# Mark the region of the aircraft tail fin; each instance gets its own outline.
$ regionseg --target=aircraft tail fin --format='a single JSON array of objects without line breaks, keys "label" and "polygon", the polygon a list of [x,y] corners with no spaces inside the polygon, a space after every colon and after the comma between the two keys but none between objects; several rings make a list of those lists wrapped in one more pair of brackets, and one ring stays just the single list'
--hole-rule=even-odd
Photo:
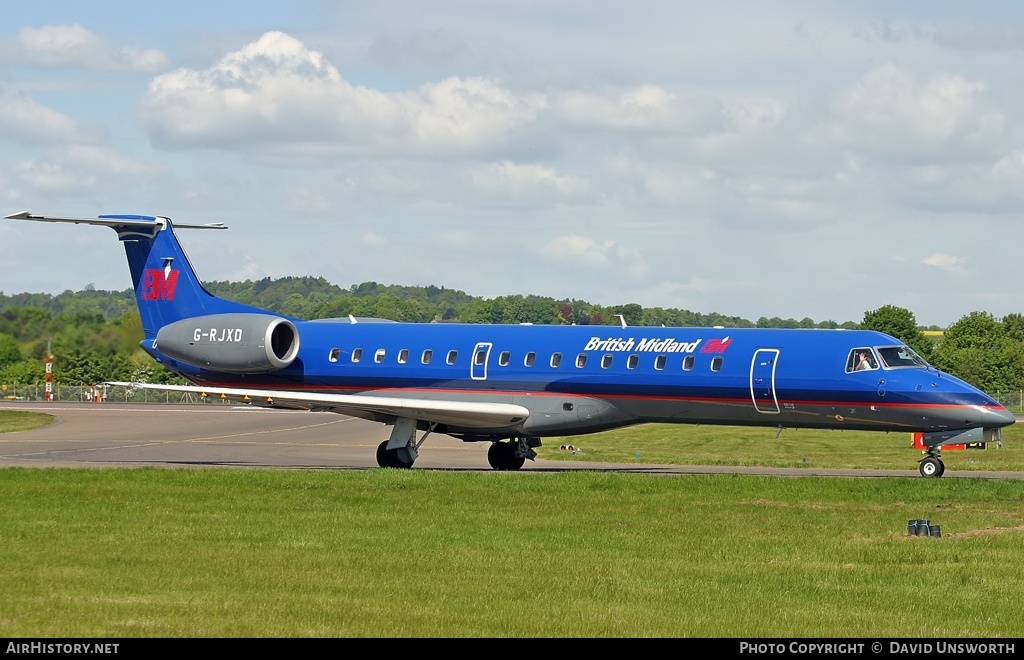
[{"label": "aircraft tail fin", "polygon": [[173,225],[169,218],[156,216],[128,215],[103,215],[96,218],[73,218],[38,216],[23,212],[5,217],[9,219],[108,226],[115,230],[125,249],[144,332],[145,339],[152,340],[163,326],[185,318],[224,313],[264,313],[262,310],[216,297],[205,289],[192,267],[174,232],[174,228],[209,229],[227,229],[222,223],[199,225]]}]

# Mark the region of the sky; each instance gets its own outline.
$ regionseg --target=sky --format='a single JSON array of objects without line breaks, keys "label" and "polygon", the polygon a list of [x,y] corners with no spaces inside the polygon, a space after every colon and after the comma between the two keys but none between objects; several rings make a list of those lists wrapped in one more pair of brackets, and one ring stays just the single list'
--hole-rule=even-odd
[{"label": "sky", "polygon": [[[866,312],[891,304],[911,310],[920,325],[946,327],[976,310],[1002,316],[1024,311],[1021,259],[1024,199],[1024,3],[903,2],[467,1],[231,2],[0,2],[0,216],[20,212],[81,217],[120,213],[166,216],[181,223],[225,222],[229,232],[177,232],[200,278],[222,281],[312,275],[344,287],[371,280],[386,284],[444,286],[486,298],[529,293],[610,306],[629,303],[728,315],[860,322]],[[0,291],[44,293],[130,287],[123,251],[108,228],[0,220]]]}]

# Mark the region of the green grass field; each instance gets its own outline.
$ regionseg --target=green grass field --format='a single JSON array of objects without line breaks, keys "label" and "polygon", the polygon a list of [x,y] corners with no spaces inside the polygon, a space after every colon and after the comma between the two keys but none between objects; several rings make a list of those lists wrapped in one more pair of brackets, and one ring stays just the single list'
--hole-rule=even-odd
[{"label": "green grass field", "polygon": [[5,410],[0,410],[0,433],[28,430],[45,426],[53,422],[53,417],[47,414],[30,412]]},{"label": "green grass field", "polygon": [[[0,471],[0,538],[0,635],[11,637],[437,636],[546,637],[752,636],[1017,637],[1024,632],[1019,610],[1024,594],[1024,495],[1019,482],[946,479],[803,479],[742,476],[663,476],[585,472],[542,474],[383,470],[353,471],[192,470],[178,469],[85,470],[8,468]],[[907,536],[907,520],[926,517],[943,528],[941,538]]]},{"label": "green grass field", "polygon": [[[922,452],[912,449],[910,433],[890,433],[796,429],[786,429],[776,438],[776,429],[769,428],[648,424],[591,435],[546,440],[538,455],[544,459],[587,462],[692,464],[697,465],[733,465],[787,467],[901,469],[916,470]],[[942,458],[949,471],[970,470],[1024,471],[1024,423],[1002,429],[1003,440],[1002,447],[991,442],[985,450],[942,451]],[[572,446],[575,451],[561,450],[561,446]]]},{"label": "green grass field", "polygon": [[[4,468],[0,478],[0,636],[20,637],[1017,637],[1024,635],[1024,487],[1016,480],[889,478],[880,479],[628,474],[573,470],[562,473],[450,472],[437,470],[61,469]],[[574,456],[549,441],[542,453],[571,460],[643,461],[802,465],[834,460],[839,465],[915,468],[918,454],[895,436],[785,430],[777,442],[771,430],[649,426],[573,439],[581,448]],[[946,454],[949,469],[973,469],[974,463],[954,464],[961,456],[985,457],[987,468],[1020,469],[1023,440],[1011,428],[1001,449]],[[919,517],[941,526],[941,538],[907,535],[907,521]]]}]

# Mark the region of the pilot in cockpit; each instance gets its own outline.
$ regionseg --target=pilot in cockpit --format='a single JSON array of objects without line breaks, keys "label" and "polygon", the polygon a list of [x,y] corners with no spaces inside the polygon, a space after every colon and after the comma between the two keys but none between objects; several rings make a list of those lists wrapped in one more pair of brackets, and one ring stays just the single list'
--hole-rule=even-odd
[{"label": "pilot in cockpit", "polygon": [[866,351],[862,351],[857,354],[855,370],[867,370],[875,368],[873,357]]}]

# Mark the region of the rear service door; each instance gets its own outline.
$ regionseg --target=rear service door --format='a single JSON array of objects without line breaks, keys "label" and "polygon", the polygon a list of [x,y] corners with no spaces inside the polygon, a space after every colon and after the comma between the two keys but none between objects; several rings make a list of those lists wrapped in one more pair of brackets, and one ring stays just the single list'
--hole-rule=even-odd
[{"label": "rear service door", "polygon": [[750,389],[754,407],[758,412],[768,414],[776,414],[780,412],[775,391],[775,374],[780,352],[779,349],[758,349],[753,355],[750,372]]}]

